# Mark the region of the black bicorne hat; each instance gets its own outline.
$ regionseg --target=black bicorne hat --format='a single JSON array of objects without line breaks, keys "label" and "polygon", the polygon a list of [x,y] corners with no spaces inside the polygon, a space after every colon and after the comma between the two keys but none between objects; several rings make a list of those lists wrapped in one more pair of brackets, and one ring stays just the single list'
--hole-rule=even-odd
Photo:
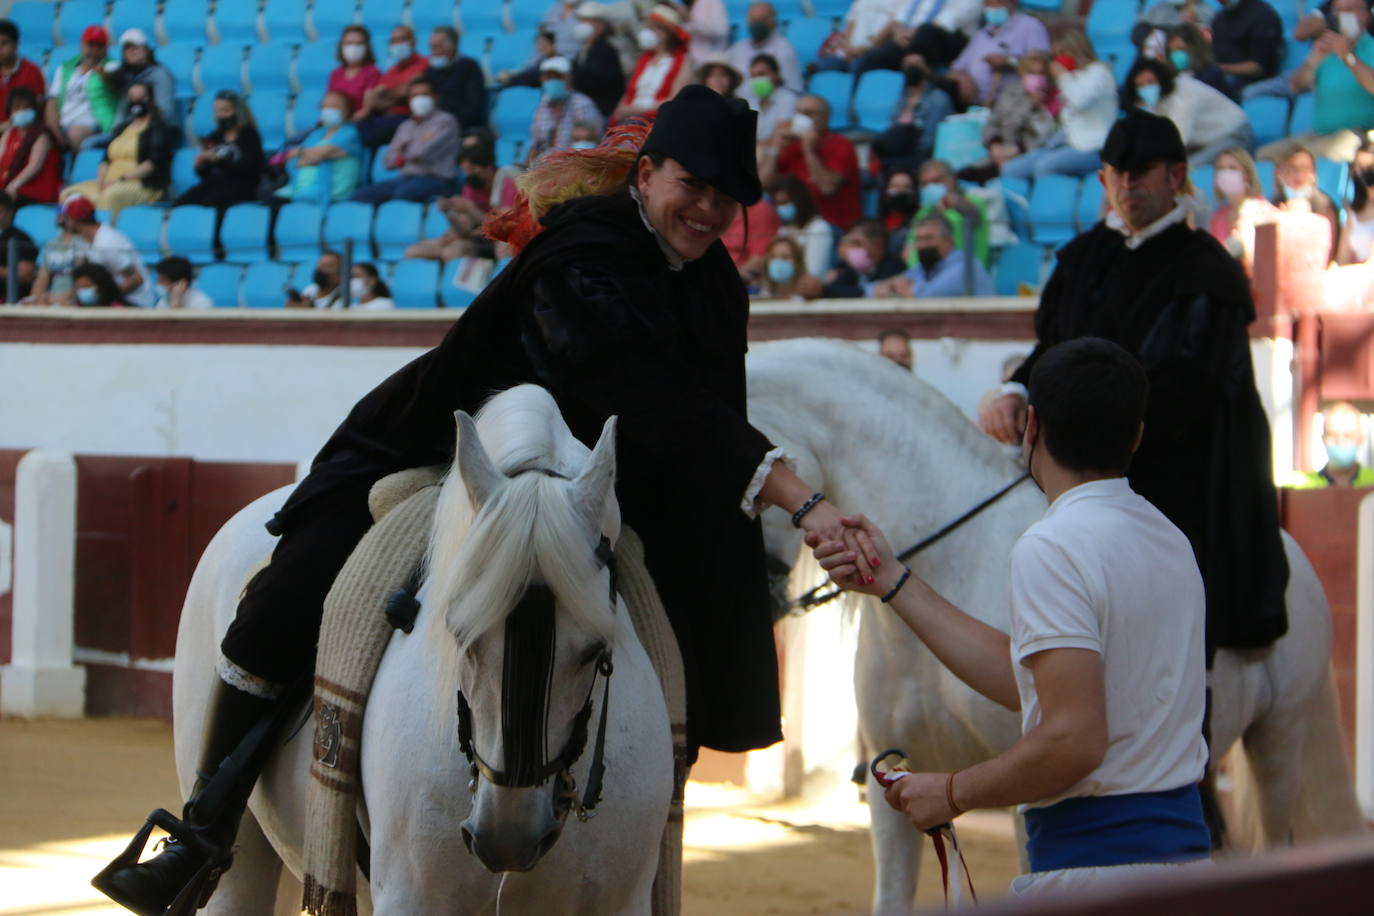
[{"label": "black bicorne hat", "polygon": [[1186,151],[1178,129],[1172,120],[1135,107],[1112,126],[1103,147],[1101,157],[1104,163],[1122,171],[1130,171],[1144,167],[1154,162],[1182,163],[1187,161]]},{"label": "black bicorne hat", "polygon": [[688,171],[745,206],[755,204],[763,195],[756,162],[756,136],[757,114],[742,100],[724,98],[709,88],[695,84],[684,87],[676,96],[659,107],[652,129],[640,150],[641,154],[660,153],[677,161]]}]

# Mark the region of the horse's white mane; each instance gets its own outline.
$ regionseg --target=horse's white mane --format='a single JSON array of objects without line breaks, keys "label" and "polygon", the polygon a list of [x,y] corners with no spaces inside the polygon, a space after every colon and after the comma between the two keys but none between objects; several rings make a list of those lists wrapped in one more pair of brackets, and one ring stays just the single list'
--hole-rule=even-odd
[{"label": "horse's white mane", "polygon": [[463,649],[504,620],[531,582],[539,582],[554,590],[560,609],[590,634],[610,640],[615,626],[606,583],[593,554],[602,531],[614,542],[619,534],[619,511],[612,491],[598,532],[591,525],[574,506],[572,481],[536,472],[540,468],[574,479],[587,463],[591,451],[572,435],[551,395],[538,385],[521,385],[492,397],[475,417],[481,441],[496,468],[511,478],[475,512],[455,461],[447,474],[436,508],[426,562],[428,574],[427,604],[444,612],[447,627]]}]

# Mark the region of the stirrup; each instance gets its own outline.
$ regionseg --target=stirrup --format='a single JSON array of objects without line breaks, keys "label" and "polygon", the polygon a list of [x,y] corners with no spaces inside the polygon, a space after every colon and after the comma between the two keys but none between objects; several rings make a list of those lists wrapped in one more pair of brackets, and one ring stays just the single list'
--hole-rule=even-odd
[{"label": "stirrup", "polygon": [[[229,861],[228,851],[207,838],[202,831],[197,830],[165,809],[155,809],[124,850],[91,880],[92,886],[121,905],[142,916],[190,916],[207,903]],[[191,847],[205,856],[205,862],[197,870],[186,885],[164,909],[137,906],[126,900],[109,882],[114,873],[139,864],[154,827],[163,829],[174,842]]]}]

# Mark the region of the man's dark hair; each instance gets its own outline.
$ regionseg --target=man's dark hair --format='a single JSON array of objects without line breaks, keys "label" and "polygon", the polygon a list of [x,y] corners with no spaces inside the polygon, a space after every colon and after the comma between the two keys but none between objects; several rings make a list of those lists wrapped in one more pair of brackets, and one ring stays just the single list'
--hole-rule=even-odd
[{"label": "man's dark hair", "polygon": [[781,70],[780,65],[777,59],[774,55],[767,53],[758,53],[750,61],[750,70],[754,65],[762,63],[774,72],[779,78],[781,84]]},{"label": "man's dark hair", "polygon": [[155,272],[173,282],[188,281],[192,279],[192,266],[189,260],[184,257],[174,255],[165,258],[158,262],[154,267]]},{"label": "man's dark hair", "polygon": [[6,19],[0,19],[0,36],[8,37],[17,45],[20,40],[20,31],[18,27],[12,20]]},{"label": "man's dark hair", "polygon": [[97,304],[102,306],[125,305],[124,295],[120,288],[107,268],[97,263],[88,261],[77,265],[72,271],[73,280],[84,278],[88,279],[96,286],[97,296]]},{"label": "man's dark hair", "polygon": [[904,341],[910,342],[910,336],[908,332],[899,328],[885,329],[877,336],[877,341],[881,344],[890,338],[898,338]]},{"label": "man's dark hair", "polygon": [[478,143],[462,149],[458,158],[458,162],[480,167],[489,167],[495,165],[495,154],[491,146],[482,143]]},{"label": "man's dark hair", "polygon": [[1043,352],[1030,372],[1028,404],[1034,408],[1043,433],[1043,445],[1059,464],[1072,471],[1124,473],[1131,460],[1146,405],[1148,382],[1143,368],[1135,357],[1116,344],[1102,338],[1082,337],[1060,343]]},{"label": "man's dark hair", "polygon": [[879,220],[871,219],[861,221],[853,226],[851,230],[869,240],[882,242],[885,246],[888,240],[889,232],[886,226]]},{"label": "man's dark hair", "polygon": [[424,86],[433,94],[435,90],[434,82],[423,78],[418,78],[411,81],[408,88],[412,88],[418,86]]},{"label": "man's dark hair", "polygon": [[442,34],[453,43],[456,49],[459,43],[459,34],[457,30],[450,26],[439,25],[432,29],[432,33]]}]

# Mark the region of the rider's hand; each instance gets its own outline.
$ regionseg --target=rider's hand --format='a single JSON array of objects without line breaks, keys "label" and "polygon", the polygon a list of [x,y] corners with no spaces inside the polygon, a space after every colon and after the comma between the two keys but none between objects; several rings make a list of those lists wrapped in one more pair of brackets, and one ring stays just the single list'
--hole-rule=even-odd
[{"label": "rider's hand", "polygon": [[1026,423],[1026,402],[1018,393],[1008,393],[992,399],[984,408],[980,417],[980,425],[983,431],[998,441],[1007,444],[1016,444],[1020,442]]},{"label": "rider's hand", "polygon": [[854,534],[868,543],[879,561],[877,567],[873,566],[843,538],[826,538],[819,534],[808,532],[805,539],[807,545],[812,548],[815,559],[830,576],[833,582],[843,588],[880,597],[890,591],[903,573],[903,567],[896,561],[892,550],[881,530],[863,515],[841,516],[841,522],[847,533]]},{"label": "rider's hand", "polygon": [[823,500],[802,518],[801,527],[806,533],[807,544],[814,537],[817,543],[832,541],[839,541],[858,558],[862,560],[863,569],[858,577],[872,583],[882,559],[869,534],[857,525],[847,524],[849,517],[842,515],[837,508],[825,500]]}]

